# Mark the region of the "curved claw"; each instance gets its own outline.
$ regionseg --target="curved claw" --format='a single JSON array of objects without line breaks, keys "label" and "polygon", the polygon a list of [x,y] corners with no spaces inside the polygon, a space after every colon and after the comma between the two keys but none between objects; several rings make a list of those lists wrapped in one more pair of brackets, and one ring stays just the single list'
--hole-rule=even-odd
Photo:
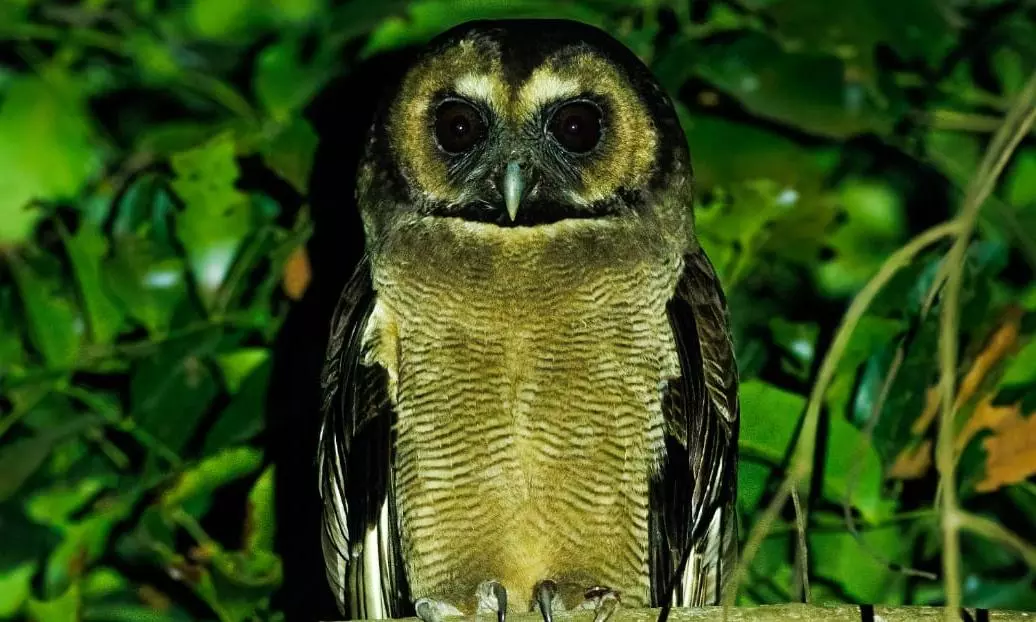
[{"label": "curved claw", "polygon": [[548,579],[538,583],[535,588],[535,600],[539,607],[544,622],[553,622],[552,612],[554,599],[558,592],[557,584],[553,581]]},{"label": "curved claw", "polygon": [[493,611],[497,613],[497,622],[505,622],[507,610],[507,593],[505,588],[497,581],[493,580],[481,582],[476,591],[478,603],[477,609],[480,611]]}]

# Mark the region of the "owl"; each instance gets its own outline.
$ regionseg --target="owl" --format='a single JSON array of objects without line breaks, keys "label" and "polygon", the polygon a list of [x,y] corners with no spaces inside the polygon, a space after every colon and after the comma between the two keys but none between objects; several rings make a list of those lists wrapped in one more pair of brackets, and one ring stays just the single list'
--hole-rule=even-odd
[{"label": "owl", "polygon": [[333,318],[322,377],[322,422],[317,463],[327,577],[342,613],[356,619],[416,615],[429,622],[453,615],[539,610],[548,622],[556,611],[589,608],[603,621],[620,606],[704,605],[717,603],[736,563],[735,492],[739,420],[738,379],[725,298],[716,273],[694,233],[692,168],[684,134],[667,93],[633,53],[598,28],[563,20],[469,21],[430,41],[376,114],[357,174],[357,201],[364,227],[365,255],[342,293]]}]

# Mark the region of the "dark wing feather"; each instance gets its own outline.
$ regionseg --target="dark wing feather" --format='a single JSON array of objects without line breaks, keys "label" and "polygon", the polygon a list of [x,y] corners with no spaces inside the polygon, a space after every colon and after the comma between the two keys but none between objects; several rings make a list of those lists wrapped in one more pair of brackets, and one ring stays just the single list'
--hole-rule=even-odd
[{"label": "dark wing feather", "polygon": [[333,318],[321,381],[323,418],[317,456],[323,511],[323,552],[328,579],[342,613],[352,618],[401,617],[409,614],[410,602],[397,534],[392,489],[392,470],[395,414],[388,396],[386,371],[379,366],[364,364],[363,336],[375,302],[368,262],[364,258],[343,290]]},{"label": "dark wing feather", "polygon": [[682,558],[687,557],[683,576],[676,579],[673,606],[699,606],[717,603],[736,558],[736,539],[734,511],[736,492],[737,441],[739,425],[738,378],[724,295],[712,265],[701,249],[686,256],[684,270],[667,309],[680,363],[681,377],[670,384],[662,402],[666,429],[666,455],[659,472],[652,482],[651,564],[653,601],[656,606],[666,603]]}]

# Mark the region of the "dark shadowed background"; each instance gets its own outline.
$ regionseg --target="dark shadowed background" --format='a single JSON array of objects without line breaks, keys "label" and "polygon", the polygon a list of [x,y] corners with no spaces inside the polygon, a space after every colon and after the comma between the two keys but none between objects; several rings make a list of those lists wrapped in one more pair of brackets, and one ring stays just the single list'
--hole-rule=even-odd
[{"label": "dark shadowed background", "polygon": [[[1035,97],[1025,86],[1036,67],[1036,4],[1015,0],[581,0],[413,0],[6,1],[0,4],[0,619],[64,621],[305,620],[337,616],[323,577],[314,458],[318,424],[318,378],[331,310],[363,247],[352,183],[360,146],[382,88],[396,79],[418,43],[459,22],[481,17],[566,17],[605,27],[646,61],[676,101],[695,163],[698,231],[728,290],[743,384],[739,511],[744,538],[785,476],[817,370],[849,303],[892,253],[927,228],[954,217],[991,139],[1014,100]],[[823,403],[808,506],[810,591],[813,602],[937,604],[945,599],[944,582],[902,569],[942,574],[934,458],[939,296],[926,314],[926,291],[938,280],[947,244],[937,244],[904,267],[858,322]],[[983,208],[964,268],[955,441],[961,506],[1018,534],[1036,559],[1036,284],[1036,140],[1025,136]],[[966,534],[962,541],[964,603],[974,606],[1036,610],[1035,572],[1016,548]],[[788,508],[755,553],[738,602],[745,605],[798,600],[793,511]]]}]

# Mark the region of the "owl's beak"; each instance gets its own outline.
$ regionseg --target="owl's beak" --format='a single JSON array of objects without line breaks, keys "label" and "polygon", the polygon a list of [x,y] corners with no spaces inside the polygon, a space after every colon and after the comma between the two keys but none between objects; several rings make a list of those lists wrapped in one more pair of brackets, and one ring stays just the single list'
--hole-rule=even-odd
[{"label": "owl's beak", "polygon": [[521,201],[524,196],[524,187],[525,183],[519,162],[512,160],[507,165],[503,177],[502,192],[507,212],[512,222],[516,219],[517,214]]}]

